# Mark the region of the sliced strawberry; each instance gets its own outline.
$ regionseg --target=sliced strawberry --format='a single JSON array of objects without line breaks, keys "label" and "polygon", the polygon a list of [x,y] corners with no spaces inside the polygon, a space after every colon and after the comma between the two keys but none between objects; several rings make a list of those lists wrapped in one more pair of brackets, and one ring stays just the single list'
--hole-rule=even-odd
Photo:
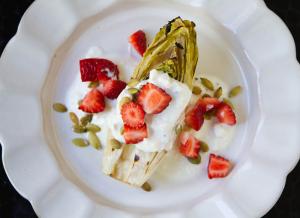
[{"label": "sliced strawberry", "polygon": [[236,123],[236,118],[235,114],[232,109],[229,105],[225,103],[221,103],[219,107],[217,109],[216,116],[218,120],[220,123],[224,123],[230,125],[235,125]]},{"label": "sliced strawberry", "polygon": [[195,106],[191,107],[188,109],[186,114],[185,115],[185,123],[190,127],[197,131],[201,128],[204,122],[204,117],[205,109],[202,105],[196,104]]},{"label": "sliced strawberry", "polygon": [[144,125],[145,121],[144,122],[145,114],[145,113],[143,109],[139,104],[133,102],[129,102],[122,105],[121,112],[123,123],[131,127],[139,127]]},{"label": "sliced strawberry", "polygon": [[126,144],[135,144],[144,140],[144,138],[147,138],[148,136],[147,127],[145,123],[143,126],[139,127],[131,127],[127,125],[124,125],[124,132],[123,134]]},{"label": "sliced strawberry", "polygon": [[186,131],[182,131],[179,136],[179,140],[180,144],[185,144],[188,139],[190,135],[190,133]]},{"label": "sliced strawberry", "polygon": [[205,108],[205,112],[210,110],[214,108],[216,108],[222,103],[216,98],[211,97],[208,97],[204,98],[200,98],[197,103],[198,104]]},{"label": "sliced strawberry", "polygon": [[116,79],[118,79],[119,72],[118,67],[114,63],[109,60],[100,58],[87,58],[89,59],[84,59],[80,60],[80,68],[81,78],[82,82],[93,81],[98,81],[107,80],[111,78]]},{"label": "sliced strawberry", "polygon": [[103,92],[104,96],[105,96],[110,99],[114,99],[117,98],[122,91],[126,86],[126,83],[120,80],[110,80],[112,79],[105,81],[103,87],[101,91]]},{"label": "sliced strawberry", "polygon": [[[185,142],[186,143],[181,143],[180,147],[179,148],[180,153],[187,157],[193,158],[197,158],[199,155],[200,148],[201,142],[197,139],[191,134],[190,133]],[[183,138],[185,138],[184,136]]]},{"label": "sliced strawberry", "polygon": [[157,114],[163,111],[169,104],[172,99],[172,97],[162,89],[155,85],[151,83],[146,83],[141,89],[138,96],[137,101],[143,108],[146,113],[149,114]]},{"label": "sliced strawberry", "polygon": [[208,175],[209,179],[218,178],[222,178],[227,176],[232,168],[232,163],[228,160],[220,156],[218,156],[214,154],[210,154],[208,166]]},{"label": "sliced strawberry", "polygon": [[130,43],[138,53],[139,53],[142,57],[145,52],[147,48],[146,36],[144,32],[142,30],[138,30],[138,31],[134,33],[129,37],[129,41]]},{"label": "sliced strawberry", "polygon": [[79,107],[79,109],[85,112],[90,113],[95,113],[102,112],[105,108],[105,101],[104,97],[102,93],[96,89],[93,89],[86,95],[82,101],[82,102]]}]

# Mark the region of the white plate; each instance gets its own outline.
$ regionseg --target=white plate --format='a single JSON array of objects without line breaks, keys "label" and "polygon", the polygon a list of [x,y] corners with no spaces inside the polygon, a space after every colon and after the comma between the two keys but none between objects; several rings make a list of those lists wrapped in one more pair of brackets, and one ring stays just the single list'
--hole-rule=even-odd
[{"label": "white plate", "polygon": [[[38,0],[30,8],[23,17],[16,35],[8,44],[1,58],[0,67],[0,100],[2,106],[0,110],[0,123],[1,142],[3,146],[3,160],[6,171],[15,188],[31,202],[37,214],[41,217],[83,218],[89,217],[258,217],[266,213],[274,204],[281,194],[287,175],[297,162],[300,154],[299,122],[300,100],[300,69],[295,57],[295,48],[293,40],[288,30],[279,18],[267,9],[261,0],[228,0],[154,1],[141,1],[58,0],[48,1]],[[245,89],[243,96],[236,101],[240,123],[237,127],[236,137],[224,154],[235,162],[235,167],[229,178],[214,181],[208,180],[205,175],[205,162],[199,170],[199,174],[185,181],[174,182],[170,179],[164,182],[154,182],[155,190],[149,194],[122,184],[102,175],[100,171],[101,153],[91,149],[79,150],[70,145],[72,134],[66,116],[54,114],[51,109],[53,101],[66,101],[66,93],[78,71],[78,60],[83,57],[89,47],[96,45],[116,54],[127,55],[127,36],[135,30],[143,28],[150,37],[167,21],[179,15],[184,18],[193,20],[197,25],[198,40],[200,53],[199,71],[222,79],[230,85],[242,84]]]}]

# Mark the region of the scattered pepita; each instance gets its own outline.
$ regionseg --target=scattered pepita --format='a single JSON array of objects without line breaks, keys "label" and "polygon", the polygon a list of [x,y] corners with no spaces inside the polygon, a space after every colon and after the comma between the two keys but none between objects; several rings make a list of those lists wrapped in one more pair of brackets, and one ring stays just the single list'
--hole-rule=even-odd
[{"label": "scattered pepita", "polygon": [[187,158],[190,163],[195,164],[200,164],[201,162],[201,157],[199,154],[198,158]]},{"label": "scattered pepita", "polygon": [[88,130],[86,128],[80,125],[74,125],[73,128],[73,132],[78,133],[84,133]]},{"label": "scattered pepita", "polygon": [[200,95],[202,91],[200,87],[196,86],[194,86],[192,90],[192,93],[196,95]]},{"label": "scattered pepita", "polygon": [[74,125],[79,125],[79,119],[77,115],[73,112],[70,112],[69,115],[70,119]]},{"label": "scattered pepita", "polygon": [[68,109],[67,108],[64,104],[58,103],[54,103],[53,105],[53,109],[57,112],[58,112],[62,113],[67,112]]},{"label": "scattered pepita", "polygon": [[222,87],[219,87],[214,93],[214,97],[216,98],[220,98],[222,96],[223,92]]},{"label": "scattered pepita", "polygon": [[120,101],[119,105],[120,103],[120,107],[124,104],[130,102],[131,100],[131,98],[127,97],[123,97]]},{"label": "scattered pepita", "polygon": [[99,86],[99,81],[94,81],[89,83],[88,88],[95,88]]},{"label": "scattered pepita", "polygon": [[96,133],[100,131],[101,131],[101,129],[98,125],[89,123],[86,125],[86,129],[89,131]]},{"label": "scattered pepita", "polygon": [[214,115],[215,117],[216,111],[215,109],[212,109],[204,113],[204,118],[207,120],[211,120]]},{"label": "scattered pepita", "polygon": [[81,125],[85,126],[92,121],[93,115],[91,114],[87,114],[81,118],[80,121]]},{"label": "scattered pepita", "polygon": [[175,128],[175,132],[177,135],[181,133],[183,129],[182,125],[181,124],[177,124]]},{"label": "scattered pepita", "polygon": [[200,150],[203,152],[208,152],[209,151],[209,147],[208,144],[202,141],[201,140]]},{"label": "scattered pepita", "polygon": [[137,94],[139,90],[135,88],[129,88],[128,90],[128,94],[129,92],[132,96],[133,95]]},{"label": "scattered pepita", "polygon": [[142,185],[142,189],[147,192],[150,192],[152,189],[151,185],[147,182],[146,182]]},{"label": "scattered pepita", "polygon": [[101,144],[99,139],[97,135],[95,135],[97,134],[91,131],[89,131],[88,134],[88,138],[89,142],[95,149],[99,150],[101,148]]},{"label": "scattered pepita", "polygon": [[72,143],[77,146],[80,147],[85,147],[89,146],[89,142],[87,140],[80,138],[76,138],[72,140]]},{"label": "scattered pepita", "polygon": [[229,98],[235,97],[241,93],[242,89],[242,87],[241,86],[238,86],[234,87],[234,88],[230,90],[229,94]]},{"label": "scattered pepita", "polygon": [[225,99],[224,97],[223,102],[227,104],[233,109],[234,109],[234,106],[230,100],[226,98]]},{"label": "scattered pepita", "polygon": [[203,86],[212,91],[214,90],[214,86],[212,82],[206,78],[201,78],[201,82]]},{"label": "scattered pepita", "polygon": [[202,97],[203,99],[206,98],[212,97],[208,94],[203,94]]},{"label": "scattered pepita", "polygon": [[131,88],[136,86],[139,82],[137,79],[132,79],[128,82],[127,86]]},{"label": "scattered pepita", "polygon": [[110,143],[112,147],[112,148],[116,149],[120,149],[122,145],[119,141],[115,139],[111,139],[110,142]]}]

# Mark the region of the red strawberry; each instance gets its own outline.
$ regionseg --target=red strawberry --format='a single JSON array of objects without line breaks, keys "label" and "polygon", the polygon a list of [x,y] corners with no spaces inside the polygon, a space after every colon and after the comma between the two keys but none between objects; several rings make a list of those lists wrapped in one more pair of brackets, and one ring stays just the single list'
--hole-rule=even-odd
[{"label": "red strawberry", "polygon": [[208,175],[209,179],[218,178],[222,178],[227,176],[232,168],[232,165],[230,161],[220,156],[218,156],[214,154],[210,154],[208,166]]},{"label": "red strawberry", "polygon": [[235,125],[236,123],[236,118],[235,114],[232,109],[229,105],[225,103],[221,103],[217,110],[216,115],[217,118],[220,123],[224,123],[230,125]]},{"label": "red strawberry", "polygon": [[144,138],[147,138],[148,136],[147,127],[145,123],[143,126],[139,127],[131,127],[127,125],[124,125],[124,131],[123,135],[125,139],[126,144],[135,144],[144,140]]},{"label": "red strawberry", "polygon": [[190,135],[190,133],[186,131],[182,131],[184,132],[181,132],[179,136],[179,140],[180,144],[185,144],[188,139]]},{"label": "red strawberry", "polygon": [[80,68],[81,78],[82,82],[93,81],[98,81],[106,80],[110,78],[118,79],[119,71],[117,65],[116,65],[112,62],[110,60],[98,58],[87,58],[89,59],[84,59],[80,60]]},{"label": "red strawberry", "polygon": [[[187,138],[185,143],[181,143],[180,147],[179,148],[180,153],[187,157],[194,158],[198,158],[200,149],[201,142],[192,135],[190,133],[189,136]],[[182,138],[185,138],[185,136],[183,137],[182,135]],[[185,133],[180,133],[183,134]]]},{"label": "red strawberry", "polygon": [[95,113],[102,112],[105,108],[105,101],[104,97],[101,92],[96,89],[93,89],[86,95],[82,101],[82,102],[79,107],[79,109],[85,112],[90,113]]},{"label": "red strawberry", "polygon": [[172,99],[173,98],[162,89],[155,85],[151,83],[146,83],[141,89],[138,96],[137,101],[143,108],[146,113],[149,114],[157,114],[163,111],[169,104]]},{"label": "red strawberry", "polygon": [[196,104],[196,105],[188,109],[186,114],[185,115],[185,123],[190,127],[197,131],[201,128],[204,122],[204,117],[205,109],[202,105]]},{"label": "red strawberry", "polygon": [[138,31],[134,33],[129,37],[129,41],[130,43],[142,57],[147,48],[146,40],[146,36],[144,32],[142,30],[138,30]]},{"label": "red strawberry", "polygon": [[129,102],[122,105],[121,112],[123,123],[131,127],[139,127],[144,125],[145,121],[144,122],[145,114],[145,113],[143,109],[139,104],[133,102]]},{"label": "red strawberry", "polygon": [[211,97],[208,97],[204,98],[200,98],[197,103],[198,104],[204,107],[206,111],[210,110],[214,108],[216,108],[222,103],[216,98]]},{"label": "red strawberry", "polygon": [[104,96],[105,96],[110,99],[114,99],[117,98],[122,91],[126,86],[126,83],[120,80],[110,80],[112,79],[105,81],[103,87],[101,91],[103,92]]}]

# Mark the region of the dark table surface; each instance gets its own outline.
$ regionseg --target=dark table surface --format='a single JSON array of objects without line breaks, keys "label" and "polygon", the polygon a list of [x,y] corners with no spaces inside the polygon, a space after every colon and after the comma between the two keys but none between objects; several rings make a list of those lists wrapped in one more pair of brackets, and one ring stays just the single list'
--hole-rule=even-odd
[{"label": "dark table surface", "polygon": [[[37,217],[34,212],[29,202],[17,193],[10,183],[5,173],[1,159],[0,164],[0,218],[32,218]],[[285,188],[279,200],[273,208],[263,217],[270,218],[300,218],[300,166],[299,162],[295,169],[289,174]],[[0,0],[0,54],[1,54],[7,42],[15,34],[19,22],[22,16],[25,11],[33,1],[31,0]],[[300,0],[265,0],[265,1],[269,8],[282,18],[289,28],[294,36],[298,52],[300,48]],[[2,149],[0,145],[0,152],[2,155]],[[299,53],[297,57],[299,61]]]}]

